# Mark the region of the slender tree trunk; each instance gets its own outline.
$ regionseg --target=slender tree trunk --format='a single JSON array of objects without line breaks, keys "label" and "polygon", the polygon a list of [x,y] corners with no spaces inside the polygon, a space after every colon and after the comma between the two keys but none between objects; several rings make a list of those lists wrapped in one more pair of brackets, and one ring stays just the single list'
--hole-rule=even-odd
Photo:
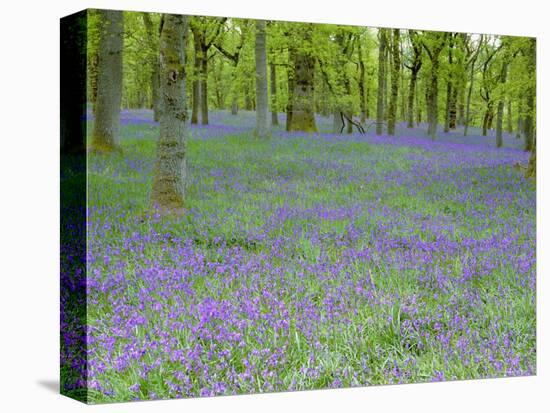
[{"label": "slender tree trunk", "polygon": [[333,121],[332,132],[335,134],[339,134],[343,130],[344,124],[342,118],[341,113],[339,110],[335,110],[333,114]]},{"label": "slender tree trunk", "polygon": [[521,137],[523,130],[523,99],[524,101],[523,95],[520,95],[518,99],[518,115],[517,122],[516,139],[521,139]]},{"label": "slender tree trunk", "polygon": [[100,10],[101,26],[98,56],[98,68],[96,114],[92,136],[92,149],[101,152],[110,152],[120,149],[118,145],[118,136],[122,91],[122,60],[123,38],[123,16],[122,11]]},{"label": "slender tree trunk", "polygon": [[[286,131],[291,131],[290,127],[292,122],[293,110],[293,93],[295,85],[294,84],[294,69],[288,66],[287,71],[287,86],[288,90],[287,93],[288,95],[286,111],[286,123],[285,127]],[[294,50],[291,48],[289,52],[290,63],[294,61]]]},{"label": "slender tree trunk", "polygon": [[388,114],[387,134],[391,136],[395,135],[395,129],[397,110],[397,106],[399,82],[400,57],[399,54],[399,42],[400,36],[399,29],[394,29],[391,44],[392,59],[391,70],[391,90]]},{"label": "slender tree trunk", "polygon": [[411,70],[411,78],[409,81],[409,93],[407,105],[408,106],[407,113],[407,128],[414,128],[414,96],[416,89],[416,79],[418,74],[415,70]]},{"label": "slender tree trunk", "polygon": [[185,44],[187,32],[187,16],[166,14],[163,18],[160,41],[160,62],[161,93],[163,100],[163,109],[160,121],[160,134],[157,146],[157,152],[153,175],[153,182],[151,194],[151,204],[154,209],[163,214],[177,214],[183,212],[185,200],[186,170],[186,142],[187,134],[186,121],[187,117],[185,91]]},{"label": "slender tree trunk", "polygon": [[416,106],[417,112],[416,116],[417,126],[418,126],[421,124],[422,120],[422,106],[420,100],[420,95],[417,91],[416,93]]},{"label": "slender tree trunk", "polygon": [[[501,90],[497,107],[497,114],[496,137],[496,144],[497,148],[502,147],[503,143],[503,127],[504,105],[504,99],[503,92]],[[508,61],[509,57],[505,54],[501,70],[499,81],[503,89],[506,83],[508,67]]]},{"label": "slender tree trunk", "polygon": [[277,81],[276,66],[273,62],[270,65],[270,82],[271,104],[271,116],[272,118],[271,123],[275,126],[279,125],[277,105]]},{"label": "slender tree trunk", "polygon": [[452,84],[450,80],[447,81],[446,99],[445,112],[445,116],[444,133],[448,133],[450,129],[450,120],[451,102],[453,90]]},{"label": "slender tree trunk", "polygon": [[383,131],[384,112],[385,96],[384,86],[386,75],[386,59],[387,37],[386,29],[381,28],[379,31],[379,40],[378,63],[378,85],[377,98],[376,135],[382,135]]},{"label": "slender tree trunk", "polygon": [[208,50],[203,46],[201,64],[200,89],[201,118],[201,125],[209,125],[209,116],[208,89],[208,61],[207,54]]},{"label": "slender tree trunk", "polygon": [[536,38],[529,38],[528,59],[529,57],[528,69],[534,78],[533,81],[529,82],[525,90],[527,109],[523,122],[524,122],[524,137],[525,141],[524,148],[527,151],[534,151],[535,145],[535,131],[534,127],[535,111],[536,76]]},{"label": "slender tree trunk", "polygon": [[513,134],[513,119],[512,104],[512,100],[510,99],[508,99],[507,104],[507,131],[509,135]]},{"label": "slender tree trunk", "polygon": [[458,103],[457,112],[457,125],[464,125],[465,121],[465,86],[463,80],[460,84],[460,86],[457,90],[457,105]]},{"label": "slender tree trunk", "polygon": [[473,90],[474,80],[474,63],[472,62],[470,70],[468,93],[467,92],[466,105],[465,115],[464,128],[464,136],[468,136],[468,132],[470,121],[471,121],[470,116],[471,99]]},{"label": "slender tree trunk", "polygon": [[364,123],[367,117],[366,112],[367,112],[365,94],[365,65],[363,60],[363,56],[361,42],[359,39],[358,44],[358,49],[359,71],[359,81],[358,83],[359,87],[360,109],[361,112],[360,117],[361,123]]},{"label": "slender tree trunk", "polygon": [[428,109],[429,107],[428,120],[429,123],[428,128],[428,134],[431,138],[435,140],[437,132],[438,112],[438,82],[439,62],[437,58],[432,61],[432,66],[430,75],[430,79],[428,99]]},{"label": "slender tree trunk", "polygon": [[193,75],[192,104],[193,102],[192,109],[191,124],[198,124],[199,117],[200,101],[200,72],[201,68],[200,53],[198,49],[197,41],[195,41],[195,47],[193,73]]},{"label": "slender tree trunk", "polygon": [[269,130],[267,118],[268,110],[267,60],[266,49],[266,24],[264,20],[256,20],[256,33],[255,52],[256,74],[256,133],[259,138],[264,138],[268,136]]},{"label": "slender tree trunk", "polygon": [[531,151],[533,147],[534,137],[533,123],[534,103],[534,97],[531,91],[529,89],[527,92],[527,112],[524,119],[523,123],[524,133],[524,151]]},{"label": "slender tree trunk", "polygon": [[160,104],[161,106],[159,88],[159,67],[160,63],[158,58],[158,42],[156,38],[156,31],[153,26],[153,23],[150,16],[150,13],[144,12],[142,16],[148,39],[148,44],[150,49],[157,52],[157,53],[153,54],[149,60],[149,64],[151,67],[151,92],[152,103],[151,105],[154,112],[154,120],[158,122],[160,118]]}]

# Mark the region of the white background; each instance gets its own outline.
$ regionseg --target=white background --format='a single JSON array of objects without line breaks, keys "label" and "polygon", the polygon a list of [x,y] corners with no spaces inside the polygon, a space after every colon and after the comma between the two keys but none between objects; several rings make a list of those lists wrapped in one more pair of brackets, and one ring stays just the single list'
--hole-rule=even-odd
[{"label": "white background", "polygon": [[[548,122],[549,37],[548,14],[543,1],[467,0],[444,1],[412,0],[360,1],[344,0],[324,3],[308,0],[247,1],[243,0],[165,0],[99,1],[61,0],[42,2],[13,0],[3,3],[0,18],[1,41],[0,56],[0,331],[0,411],[80,412],[85,409],[103,412],[245,411],[459,411],[463,412],[548,411],[550,387],[548,353],[548,260],[547,256],[548,236],[548,193],[544,184],[549,177],[544,154],[549,149]],[[538,373],[537,377],[410,385],[199,399],[130,403],[97,406],[90,408],[57,394],[58,378],[58,238],[58,202],[59,53],[58,49],[59,17],[88,7],[217,15],[394,27],[538,36],[538,173]]]}]

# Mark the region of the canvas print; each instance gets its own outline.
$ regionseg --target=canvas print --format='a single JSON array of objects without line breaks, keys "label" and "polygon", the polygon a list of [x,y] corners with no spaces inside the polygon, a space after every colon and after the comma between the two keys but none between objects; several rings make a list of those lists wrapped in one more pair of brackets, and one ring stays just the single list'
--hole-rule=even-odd
[{"label": "canvas print", "polygon": [[536,39],[527,37],[400,28],[385,28],[92,9],[61,18],[61,393],[86,403],[98,403],[243,394],[532,375],[536,374]]}]

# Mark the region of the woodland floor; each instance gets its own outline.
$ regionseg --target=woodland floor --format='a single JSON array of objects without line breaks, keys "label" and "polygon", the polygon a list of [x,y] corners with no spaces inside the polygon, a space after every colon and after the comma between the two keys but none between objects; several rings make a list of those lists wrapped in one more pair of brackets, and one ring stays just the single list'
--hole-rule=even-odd
[{"label": "woodland floor", "polygon": [[[212,112],[209,126],[189,127],[187,213],[183,218],[142,220],[147,210],[158,129],[149,110],[122,112],[122,155],[89,155],[88,345],[90,402],[310,389],[534,374],[536,370],[535,321],[535,189],[513,165],[526,164],[529,156],[515,137],[504,135],[505,147],[496,150],[494,134],[462,137],[462,129],[430,139],[424,136],[425,126],[410,130],[399,124],[396,137],[374,136],[374,125],[367,135],[330,135],[331,119],[318,118],[320,134],[288,134],[279,126],[268,141],[253,139],[254,113]],[[68,389],[76,385],[68,379],[64,384]]]}]

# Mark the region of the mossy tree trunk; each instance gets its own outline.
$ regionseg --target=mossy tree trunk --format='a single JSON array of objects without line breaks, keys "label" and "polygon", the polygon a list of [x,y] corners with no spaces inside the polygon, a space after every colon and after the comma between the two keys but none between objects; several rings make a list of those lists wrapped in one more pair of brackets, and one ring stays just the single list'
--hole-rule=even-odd
[{"label": "mossy tree trunk", "polygon": [[160,89],[163,101],[163,109],[160,121],[160,132],[154,169],[151,196],[151,203],[153,208],[162,214],[177,214],[183,212],[185,197],[186,173],[186,147],[187,129],[186,125],[187,115],[185,87],[186,78],[185,67],[185,45],[187,33],[187,16],[166,14],[163,18],[160,40]]},{"label": "mossy tree trunk", "polygon": [[[309,49],[299,48],[292,53],[293,78],[292,105],[291,117],[289,127],[289,131],[317,132],[314,109],[314,79],[315,59]],[[308,23],[303,37],[306,42],[311,42],[311,34],[312,26]]]},{"label": "mossy tree trunk", "polygon": [[378,55],[378,79],[377,102],[376,125],[376,135],[382,135],[383,131],[385,96],[384,87],[386,75],[386,59],[387,37],[387,29],[381,28],[378,33],[379,46]]},{"label": "mossy tree trunk", "polygon": [[395,129],[397,110],[398,90],[399,86],[400,60],[399,48],[400,34],[400,29],[394,29],[391,41],[391,54],[392,58],[391,63],[391,90],[388,114],[387,133],[391,136],[395,135]]},{"label": "mossy tree trunk", "polygon": [[266,22],[263,20],[256,20],[255,50],[256,82],[256,128],[255,133],[260,138],[264,138],[269,135],[268,116],[268,95],[267,72],[266,38]]},{"label": "mossy tree trunk", "polygon": [[438,116],[438,89],[439,69],[440,65],[439,61],[439,57],[445,45],[447,38],[447,33],[436,32],[438,33],[434,33],[429,45],[423,42],[423,45],[428,55],[431,65],[427,94],[428,126],[427,134],[434,140],[435,140],[437,132]]},{"label": "mossy tree trunk", "polygon": [[92,150],[103,152],[111,152],[119,149],[118,138],[120,111],[122,95],[122,60],[123,38],[123,15],[121,11],[107,10],[100,10],[100,33],[98,55],[96,113],[92,135]]}]

